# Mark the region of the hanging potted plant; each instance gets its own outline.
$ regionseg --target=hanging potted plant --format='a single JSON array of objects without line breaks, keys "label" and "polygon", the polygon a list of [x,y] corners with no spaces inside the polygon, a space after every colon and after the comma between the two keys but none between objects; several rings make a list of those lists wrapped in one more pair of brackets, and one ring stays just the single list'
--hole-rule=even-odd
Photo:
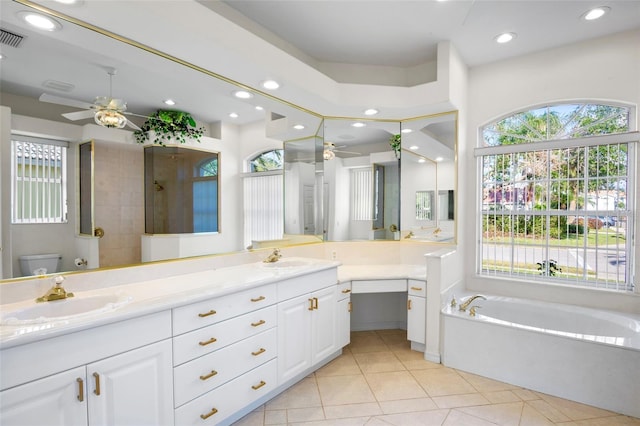
[{"label": "hanging potted plant", "polygon": [[389,144],[393,150],[396,158],[398,159],[400,158],[401,142],[401,135],[399,134],[395,134],[394,136],[393,134],[389,140]]},{"label": "hanging potted plant", "polygon": [[159,145],[163,146],[167,143],[185,143],[189,140],[199,141],[204,134],[205,128],[201,126],[198,127],[196,121],[189,113],[176,110],[158,110],[147,118],[147,119],[140,129],[134,132],[134,136],[137,142],[142,144],[150,142]]}]

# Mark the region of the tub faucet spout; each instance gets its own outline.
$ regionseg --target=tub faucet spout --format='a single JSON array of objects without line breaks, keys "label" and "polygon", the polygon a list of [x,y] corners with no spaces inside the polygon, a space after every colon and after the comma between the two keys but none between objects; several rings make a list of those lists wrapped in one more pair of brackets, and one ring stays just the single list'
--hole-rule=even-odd
[{"label": "tub faucet spout", "polygon": [[464,312],[471,303],[476,299],[480,298],[484,300],[486,300],[486,297],[482,295],[474,295],[465,300],[464,302],[459,305],[459,310]]}]

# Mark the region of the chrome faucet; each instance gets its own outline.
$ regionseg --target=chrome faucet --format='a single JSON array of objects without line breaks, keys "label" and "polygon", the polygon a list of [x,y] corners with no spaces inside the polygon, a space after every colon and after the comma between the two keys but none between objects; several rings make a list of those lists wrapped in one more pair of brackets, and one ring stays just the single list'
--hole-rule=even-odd
[{"label": "chrome faucet", "polygon": [[480,298],[484,300],[486,300],[486,297],[482,295],[474,295],[465,300],[464,302],[459,305],[459,310],[464,312],[467,308],[475,299]]},{"label": "chrome faucet", "polygon": [[262,262],[267,263],[274,263],[278,261],[282,256],[282,255],[279,249],[277,248],[275,248],[271,254]]},{"label": "chrome faucet", "polygon": [[42,296],[36,299],[36,302],[44,302],[56,300],[61,300],[75,296],[72,292],[68,292],[62,287],[62,283],[65,278],[59,275],[54,278],[54,286],[50,289]]}]

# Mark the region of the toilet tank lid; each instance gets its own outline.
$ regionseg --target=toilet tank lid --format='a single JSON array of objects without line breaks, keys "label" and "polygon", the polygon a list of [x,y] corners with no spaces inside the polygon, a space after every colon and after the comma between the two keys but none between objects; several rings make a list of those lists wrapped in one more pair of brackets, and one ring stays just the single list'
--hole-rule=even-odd
[{"label": "toilet tank lid", "polygon": [[48,259],[53,258],[59,258],[63,257],[59,254],[51,253],[53,254],[45,254],[25,255],[19,256],[19,259],[26,260]]}]

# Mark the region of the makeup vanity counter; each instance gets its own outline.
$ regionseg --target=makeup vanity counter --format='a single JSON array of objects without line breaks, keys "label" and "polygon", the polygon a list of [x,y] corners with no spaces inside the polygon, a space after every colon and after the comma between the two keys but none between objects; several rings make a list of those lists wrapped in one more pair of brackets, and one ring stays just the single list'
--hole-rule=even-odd
[{"label": "makeup vanity counter", "polygon": [[272,264],[254,263],[136,283],[82,291],[64,287],[75,294],[74,299],[118,294],[117,300],[112,306],[90,313],[45,321],[40,319],[11,321],[6,314],[12,309],[35,304],[31,301],[2,305],[1,348],[0,421],[3,425],[22,424],[104,424],[108,420],[120,424],[227,424],[236,420],[337,356],[348,342],[348,294],[338,292],[337,268],[340,262],[303,258],[287,258]]}]

